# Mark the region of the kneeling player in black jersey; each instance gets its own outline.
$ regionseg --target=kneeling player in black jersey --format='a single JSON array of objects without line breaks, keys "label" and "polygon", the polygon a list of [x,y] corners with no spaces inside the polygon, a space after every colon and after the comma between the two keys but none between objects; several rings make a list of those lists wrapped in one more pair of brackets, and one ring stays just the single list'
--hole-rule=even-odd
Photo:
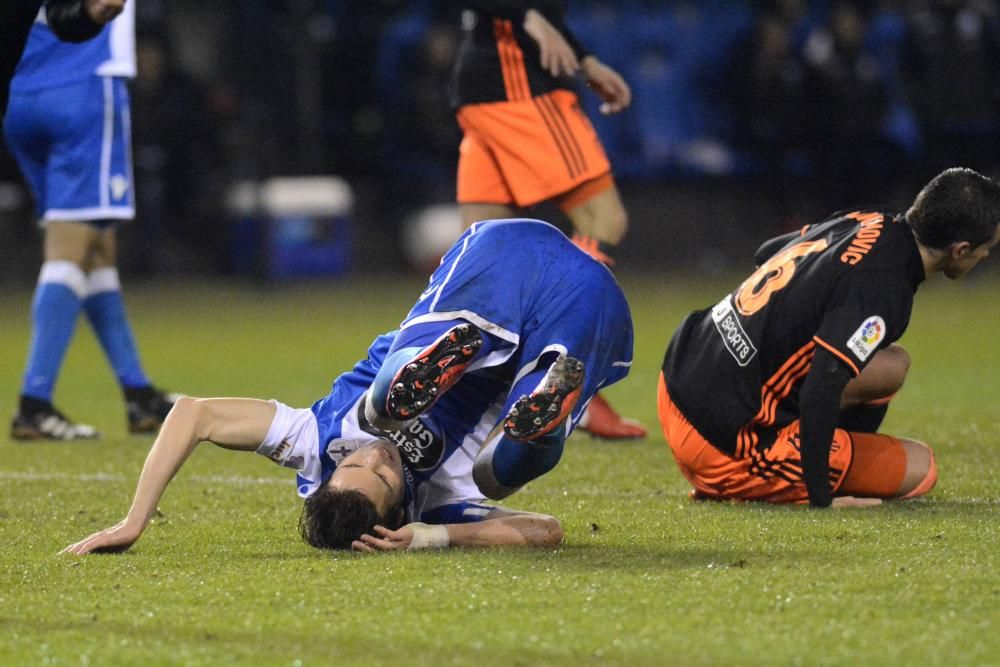
[{"label": "kneeling player in black jersey", "polygon": [[910,498],[926,494],[938,479],[932,450],[922,442],[877,433],[892,396],[901,388],[909,366],[909,355],[896,343],[908,326],[914,293],[924,279],[937,271],[957,279],[987,256],[1000,237],[1000,184],[974,171],[956,168],[941,173],[922,189],[905,215],[866,210],[837,214],[823,222],[764,243],[754,257],[759,269],[716,305],[690,314],[675,333],[664,358],[658,396],[659,415],[664,434],[682,472],[694,487],[692,497],[789,503],[807,501],[814,506],[873,504],[880,498]]}]

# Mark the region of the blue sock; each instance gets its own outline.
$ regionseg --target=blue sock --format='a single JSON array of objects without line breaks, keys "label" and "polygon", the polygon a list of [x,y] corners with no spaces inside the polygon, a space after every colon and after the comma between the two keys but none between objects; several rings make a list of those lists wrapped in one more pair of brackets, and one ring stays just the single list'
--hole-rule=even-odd
[{"label": "blue sock", "polygon": [[[404,329],[398,333],[386,358],[383,362],[371,386],[369,397],[370,403],[380,417],[388,417],[385,407],[392,380],[401,368],[445,333],[462,322],[460,319],[419,324]],[[494,340],[494,336],[482,331],[483,344],[476,356],[481,357],[489,353],[498,344]]]},{"label": "blue sock", "polygon": [[560,459],[563,452],[565,440],[565,425],[530,443],[514,441],[505,436],[501,438],[493,453],[492,462],[494,477],[502,485],[513,488],[520,487],[552,470]]},{"label": "blue sock", "polygon": [[32,312],[33,328],[27,363],[23,380],[22,395],[50,403],[56,380],[67,349],[72,339],[86,286],[86,277],[78,266],[68,261],[48,261],[43,264],[35,293]]},{"label": "blue sock", "polygon": [[141,364],[132,332],[126,314],[117,271],[113,266],[92,271],[88,279],[88,294],[83,303],[83,307],[122,388],[138,388],[150,386]]}]

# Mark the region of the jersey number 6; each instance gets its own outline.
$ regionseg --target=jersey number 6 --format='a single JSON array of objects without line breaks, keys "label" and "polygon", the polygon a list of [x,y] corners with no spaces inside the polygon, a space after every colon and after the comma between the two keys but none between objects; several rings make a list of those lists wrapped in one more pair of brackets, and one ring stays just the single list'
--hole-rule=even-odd
[{"label": "jersey number 6", "polygon": [[826,238],[815,241],[798,243],[777,253],[762,265],[740,286],[735,298],[736,309],[742,316],[751,316],[766,306],[772,295],[785,287],[795,274],[798,258],[824,250],[829,246]]}]

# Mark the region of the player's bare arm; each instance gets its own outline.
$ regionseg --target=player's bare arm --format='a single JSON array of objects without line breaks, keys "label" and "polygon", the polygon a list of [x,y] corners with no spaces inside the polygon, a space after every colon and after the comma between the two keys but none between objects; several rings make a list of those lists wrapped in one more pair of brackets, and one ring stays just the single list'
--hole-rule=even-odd
[{"label": "player's bare arm", "polygon": [[430,548],[512,546],[555,547],[563,540],[563,530],[558,520],[548,515],[510,510],[503,508],[494,508],[483,521],[457,524],[431,525],[420,523],[411,523],[393,531],[381,526],[375,526],[376,535],[364,535],[352,545],[354,550],[363,552],[409,550]]},{"label": "player's bare arm", "polygon": [[525,14],[523,26],[526,33],[536,41],[539,47],[542,67],[555,77],[565,75],[570,76],[575,75],[580,68],[580,64],[575,53],[569,43],[559,31],[538,11],[530,8]]},{"label": "player's bare arm", "polygon": [[228,449],[254,451],[266,437],[276,409],[272,403],[255,399],[230,398],[202,399],[184,397],[177,402],[167,418],[148,455],[139,479],[132,505],[125,519],[110,528],[98,532],[65,548],[62,552],[76,554],[121,552],[126,550],[139,539],[154,513],[158,503],[167,486],[198,444],[207,441]]},{"label": "player's bare arm", "polygon": [[602,114],[607,115],[618,113],[628,107],[631,102],[631,89],[622,76],[616,71],[602,62],[595,55],[588,55],[581,61],[581,67],[588,86],[604,101],[599,109]]}]

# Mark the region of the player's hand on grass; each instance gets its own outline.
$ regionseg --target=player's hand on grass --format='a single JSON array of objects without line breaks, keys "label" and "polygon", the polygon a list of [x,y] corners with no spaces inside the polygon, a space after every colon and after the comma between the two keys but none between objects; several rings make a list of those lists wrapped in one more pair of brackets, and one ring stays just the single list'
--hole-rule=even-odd
[{"label": "player's hand on grass", "polygon": [[448,528],[444,525],[431,525],[420,522],[413,522],[393,531],[379,525],[374,526],[374,530],[379,537],[366,534],[352,543],[352,548],[357,551],[369,552],[378,551],[429,549],[436,549],[448,547],[450,542]]},{"label": "player's hand on grass", "polygon": [[93,534],[82,540],[64,548],[60,553],[69,553],[79,555],[83,555],[91,553],[120,553],[125,551],[135,543],[141,535],[143,529],[134,527],[124,520],[114,526]]},{"label": "player's hand on grass", "polygon": [[580,68],[580,64],[572,48],[563,36],[541,13],[534,9],[529,9],[525,15],[523,26],[526,33],[536,41],[539,47],[542,67],[553,76],[557,77],[561,75],[573,76]]},{"label": "player's hand on grass", "polygon": [[85,10],[89,18],[96,23],[103,25],[108,23],[116,17],[123,11],[125,0],[85,0]]},{"label": "player's hand on grass", "polygon": [[414,537],[414,532],[409,524],[396,530],[390,530],[380,525],[373,526],[377,536],[365,534],[359,540],[355,540],[352,544],[353,550],[366,552],[404,550],[408,549]]},{"label": "player's hand on grass", "polygon": [[877,506],[882,504],[882,500],[878,498],[863,498],[848,496],[838,496],[833,499],[831,507],[836,508],[852,508]]},{"label": "player's hand on grass", "polygon": [[624,78],[616,71],[603,63],[594,56],[589,55],[582,61],[582,67],[585,79],[591,88],[603,101],[599,109],[601,114],[608,115],[617,113],[628,107],[631,102],[631,90]]}]

